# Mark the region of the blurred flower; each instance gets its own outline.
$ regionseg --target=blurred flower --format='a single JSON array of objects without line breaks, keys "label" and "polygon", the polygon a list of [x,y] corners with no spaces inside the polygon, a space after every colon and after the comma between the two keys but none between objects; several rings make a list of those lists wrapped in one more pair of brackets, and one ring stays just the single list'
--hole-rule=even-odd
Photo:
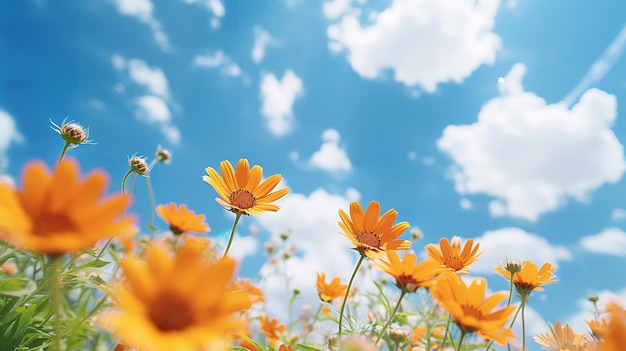
[{"label": "blurred flower", "polygon": [[93,141],[88,140],[89,132],[88,128],[85,128],[78,123],[73,121],[67,122],[65,121],[68,119],[64,119],[59,127],[54,122],[50,121],[52,125],[52,129],[59,134],[68,146],[68,150],[74,148],[81,144],[93,144]]},{"label": "blurred flower", "polygon": [[13,275],[17,274],[18,270],[18,268],[14,260],[10,260],[3,263],[0,267],[0,273],[2,273],[8,275]]},{"label": "blurred flower", "polygon": [[179,235],[188,232],[209,232],[210,230],[209,226],[205,223],[205,215],[198,215],[193,211],[188,209],[186,205],[182,203],[178,208],[175,203],[172,202],[166,205],[163,204],[156,207],[156,212],[164,221],[168,223],[170,229],[174,235]]},{"label": "blurred flower", "polygon": [[97,241],[119,235],[131,235],[136,233],[131,218],[121,218],[127,206],[127,198],[121,194],[101,199],[106,189],[107,175],[101,171],[95,171],[86,176],[84,180],[80,180],[80,170],[78,164],[72,160],[66,160],[59,163],[57,168],[51,173],[42,162],[32,162],[24,168],[22,179],[22,190],[16,190],[9,186],[0,183],[0,238],[13,243],[20,249],[48,254],[59,254],[74,252],[92,247]]},{"label": "blurred flower", "polygon": [[125,343],[130,343],[141,349],[157,351],[193,350],[199,349],[222,350],[229,343],[235,330],[242,329],[245,325],[240,313],[250,305],[250,297],[246,291],[233,291],[230,287],[236,262],[229,258],[209,262],[205,257],[205,247],[198,242],[184,240],[172,257],[164,244],[152,243],[145,249],[145,259],[129,254],[119,263],[124,272],[125,282],[111,288],[110,294],[116,302],[114,309],[100,316],[99,325],[111,331]]},{"label": "blurred flower", "polygon": [[587,346],[589,340],[582,334],[575,333],[569,324],[562,325],[559,319],[554,327],[549,321],[548,324],[551,332],[542,333],[534,337],[535,341],[542,346],[544,350],[551,351],[559,351],[563,350],[572,351],[585,351],[589,350]]},{"label": "blurred flower", "polygon": [[170,164],[172,156],[170,151],[161,147],[161,145],[158,145],[155,154],[155,161],[157,162],[161,162],[165,164]]},{"label": "blurred flower", "polygon": [[416,346],[415,344],[427,345],[429,340],[425,338],[430,337],[430,347],[436,347],[439,345],[439,341],[443,338],[446,328],[442,325],[437,325],[430,328],[430,336],[429,333],[429,326],[419,326],[413,329],[412,333],[411,338],[412,343]]},{"label": "blurred flower", "polygon": [[293,349],[291,345],[287,345],[281,344],[279,347],[278,351],[293,351]]},{"label": "blurred flower", "polygon": [[339,213],[342,221],[338,223],[343,231],[343,235],[354,245],[356,251],[373,259],[388,250],[402,250],[411,248],[411,242],[407,240],[394,240],[410,227],[408,222],[401,222],[394,225],[398,212],[391,208],[380,217],[380,204],[375,201],[371,201],[364,214],[362,207],[359,202],[355,201],[350,204],[350,217],[340,208]]},{"label": "blurred flower", "polygon": [[263,291],[256,286],[248,279],[241,278],[236,280],[233,284],[232,289],[235,291],[242,291],[246,292],[249,296],[252,304],[259,302],[265,302]]},{"label": "blurred flower", "polygon": [[470,272],[469,266],[476,261],[485,252],[478,252],[479,244],[474,245],[474,240],[469,238],[461,251],[461,238],[457,236],[453,237],[451,242],[446,238],[441,238],[439,247],[433,244],[429,244],[425,247],[429,256],[438,262],[444,267],[458,274],[466,274]]},{"label": "blurred flower", "polygon": [[275,174],[261,182],[262,174],[262,167],[255,165],[250,169],[249,164],[247,159],[240,159],[235,171],[230,162],[224,161],[220,162],[221,176],[211,167],[206,167],[207,176],[203,176],[202,179],[211,185],[220,196],[222,198],[216,198],[217,202],[224,206],[229,207],[232,212],[250,215],[257,215],[265,211],[279,211],[279,206],[272,203],[289,193],[289,188],[284,188],[270,193],[278,184],[282,178],[280,174]]},{"label": "blurred flower", "polygon": [[608,322],[606,319],[602,318],[601,320],[591,319],[593,320],[587,320],[585,321],[590,329],[592,336],[597,339],[601,339],[604,337],[602,336],[606,334],[608,327]]},{"label": "blurred flower", "polygon": [[607,327],[603,333],[602,338],[598,345],[598,351],[620,351],[624,350],[624,345],[626,345],[626,310],[622,307],[614,303],[608,303],[607,307],[609,315],[609,319]]},{"label": "blurred flower", "polygon": [[361,334],[353,334],[347,337],[343,343],[342,351],[380,351],[380,346],[375,345],[374,341]]},{"label": "blurred flower", "polygon": [[148,166],[146,158],[142,156],[133,155],[133,156],[128,159],[128,163],[130,167],[130,171],[138,174],[142,176],[147,177],[150,170],[149,166]]},{"label": "blurred flower", "polygon": [[462,331],[470,333],[476,332],[478,336],[488,340],[493,340],[497,344],[504,346],[514,335],[512,331],[504,325],[517,307],[513,305],[506,306],[497,310],[493,310],[497,305],[507,298],[507,292],[497,292],[485,298],[485,293],[487,285],[485,278],[475,278],[469,286],[455,274],[446,271],[435,283],[430,290],[435,300],[453,316],[456,323]]},{"label": "blurred flower", "polygon": [[[550,263],[546,263],[539,269],[535,264],[527,260],[522,262],[522,268],[519,272],[514,274],[513,278],[513,282],[516,288],[517,292],[521,295],[527,296],[531,291],[543,291],[542,285],[554,283],[556,280],[553,273],[556,269],[556,267],[552,267]],[[495,270],[507,279],[511,278],[510,272],[499,266],[497,266]]]},{"label": "blurred flower", "polygon": [[372,261],[377,267],[391,276],[395,279],[397,287],[403,291],[409,293],[415,292],[418,288],[431,286],[434,278],[443,270],[437,262],[431,259],[427,259],[417,263],[417,256],[413,253],[406,253],[401,261],[399,255],[394,251],[387,251],[387,257]]},{"label": "blurred flower", "polygon": [[328,285],[326,282],[325,277],[325,273],[319,271],[317,274],[316,288],[320,299],[325,302],[329,302],[336,298],[345,296],[347,288],[347,284],[341,284],[340,277],[338,276],[334,277]]},{"label": "blurred flower", "polygon": [[260,315],[259,319],[261,323],[261,327],[260,331],[266,336],[270,345],[274,347],[280,338],[280,334],[284,333],[286,330],[286,325],[279,323],[277,318],[268,319],[270,318],[266,315]]}]

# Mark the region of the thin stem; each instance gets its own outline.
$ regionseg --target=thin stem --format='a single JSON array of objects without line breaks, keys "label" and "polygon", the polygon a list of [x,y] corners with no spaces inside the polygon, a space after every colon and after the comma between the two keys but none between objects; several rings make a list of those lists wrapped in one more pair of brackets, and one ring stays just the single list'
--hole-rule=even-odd
[{"label": "thin stem", "polygon": [[344,298],[341,306],[340,313],[338,330],[339,346],[339,350],[341,350],[342,342],[342,325],[345,306],[350,292],[353,281],[360,267],[366,256],[363,254],[361,254],[354,271],[349,281]]},{"label": "thin stem", "polygon": [[402,290],[402,292],[399,298],[398,302],[391,315],[389,319],[381,331],[376,340],[374,344],[375,345],[377,345],[385,331],[389,326],[392,322],[401,304],[401,302],[406,293],[406,291]]},{"label": "thin stem", "polygon": [[526,298],[527,298],[526,294],[522,294],[521,303],[522,317],[522,351],[525,351],[526,340],[525,335],[525,320],[524,315]]},{"label": "thin stem", "polygon": [[232,243],[234,236],[235,231],[240,218],[241,218],[242,214],[242,212],[236,212],[236,216],[232,229],[228,243],[224,254],[223,257],[226,257],[228,253]]},{"label": "thin stem", "polygon": [[146,181],[146,184],[150,200],[150,204],[151,206],[149,228],[151,232],[151,239],[152,239],[156,230],[156,227],[154,226],[155,212],[155,198],[152,186],[151,185],[150,177],[145,177]]},{"label": "thin stem", "polygon": [[54,334],[53,338],[54,348],[57,351],[61,351],[61,321],[62,299],[62,290],[59,279],[61,271],[62,257],[61,255],[51,255],[50,257],[51,262],[48,279],[49,279],[50,296],[54,317]]},{"label": "thin stem", "polygon": [[512,298],[513,286],[513,282],[514,274],[512,271],[510,274],[510,284],[509,295],[507,303],[507,306],[509,306],[511,302]]},{"label": "thin stem", "polygon": [[463,330],[461,330],[461,336],[457,346],[456,351],[460,351],[465,337],[467,333]]},{"label": "thin stem", "polygon": [[64,147],[63,146],[62,152],[58,161],[59,165],[62,162],[65,156],[67,151],[69,150],[70,146],[71,143],[66,141]]},{"label": "thin stem", "polygon": [[437,350],[445,345],[446,339],[448,335],[450,326],[451,325],[452,315],[450,314],[448,314],[448,320],[446,324],[446,328],[444,334],[441,344],[437,346]]},{"label": "thin stem", "polygon": [[123,178],[121,190],[123,194],[126,194],[126,182],[128,177],[132,172],[132,170],[130,168],[126,173]]}]

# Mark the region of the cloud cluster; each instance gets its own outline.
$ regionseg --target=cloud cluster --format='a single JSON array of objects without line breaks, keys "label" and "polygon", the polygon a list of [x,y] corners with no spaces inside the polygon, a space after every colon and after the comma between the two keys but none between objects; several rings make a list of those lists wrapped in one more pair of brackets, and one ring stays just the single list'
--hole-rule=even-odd
[{"label": "cloud cluster", "polygon": [[482,64],[492,64],[500,47],[500,38],[493,32],[494,18],[498,9],[499,0],[457,1],[419,0],[393,0],[388,9],[370,15],[371,23],[361,24],[358,11],[349,8],[350,1],[325,2],[323,10],[327,17],[339,21],[328,26],[329,48],[335,52],[345,52],[347,60],[355,71],[363,77],[370,79],[380,78],[387,70],[393,71],[394,80],[411,87],[419,87],[427,92],[434,92],[439,84],[452,81],[458,83],[469,77]]},{"label": "cloud cluster", "polygon": [[21,143],[24,139],[17,129],[14,118],[10,115],[7,111],[0,109],[0,171],[6,168],[9,163],[9,159],[7,155],[7,151],[12,143]]},{"label": "cloud cluster", "polygon": [[275,75],[271,73],[267,73],[263,75],[260,87],[260,97],[262,102],[261,113],[265,118],[269,129],[271,133],[277,136],[281,136],[287,133],[292,129],[293,119],[293,106],[296,99],[303,94],[303,84],[301,79],[291,70],[287,70],[280,81],[279,81]]},{"label": "cloud cluster", "polygon": [[152,31],[153,38],[161,48],[166,51],[170,49],[169,41],[167,36],[163,30],[162,30],[160,22],[153,17],[153,3],[149,0],[114,0],[113,3],[120,14],[132,17],[141,22],[149,26]]},{"label": "cloud cluster", "polygon": [[198,67],[211,68],[219,68],[222,74],[229,76],[236,77],[240,77],[243,73],[241,67],[222,51],[218,50],[212,54],[200,55],[196,55],[194,59],[194,65]]},{"label": "cloud cluster", "polygon": [[254,62],[258,64],[262,61],[265,56],[266,47],[275,41],[269,33],[259,26],[254,26],[254,43],[252,51],[251,56]]},{"label": "cloud cluster", "polygon": [[590,252],[626,257],[626,233],[621,229],[615,227],[611,227],[605,229],[599,233],[581,238],[579,243],[583,249]]},{"label": "cloud cluster", "polygon": [[183,0],[184,3],[189,4],[195,4],[203,6],[204,8],[212,14],[212,16],[209,22],[210,26],[215,29],[219,28],[221,25],[221,20],[225,14],[225,8],[223,4],[220,0]]},{"label": "cloud cluster", "polygon": [[540,215],[556,209],[569,197],[583,202],[588,199],[591,192],[604,184],[617,182],[621,179],[626,166],[623,147],[611,129],[616,117],[616,97],[601,90],[591,89],[585,92],[578,103],[571,108],[563,103],[550,104],[532,92],[525,92],[520,82],[526,68],[518,63],[501,83],[501,95],[488,101],[479,112],[477,122],[469,125],[448,125],[437,143],[438,148],[448,154],[454,162],[452,173],[457,191],[461,194],[485,194],[494,198],[489,207],[493,216],[510,216],[536,221]]},{"label": "cloud cluster", "polygon": [[332,128],[324,131],[321,137],[323,142],[319,150],[314,153],[309,160],[309,164],[314,167],[330,172],[348,172],[352,170],[352,165],[345,149],[341,148],[339,144],[341,138],[339,132]]}]

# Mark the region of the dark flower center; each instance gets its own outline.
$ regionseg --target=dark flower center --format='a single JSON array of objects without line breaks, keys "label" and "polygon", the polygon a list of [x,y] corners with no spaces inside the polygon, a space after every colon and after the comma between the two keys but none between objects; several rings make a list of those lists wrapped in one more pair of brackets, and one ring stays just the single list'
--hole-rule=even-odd
[{"label": "dark flower center", "polygon": [[256,200],[252,193],[245,189],[241,189],[241,188],[231,193],[230,197],[230,201],[231,205],[243,210],[251,208],[256,205]]},{"label": "dark flower center", "polygon": [[363,231],[356,234],[356,238],[358,242],[372,248],[380,249],[381,242],[380,237],[377,233],[370,231]]},{"label": "dark flower center", "polygon": [[[484,316],[483,315],[477,307],[472,305],[462,305],[461,307],[463,311],[464,315],[473,317],[477,320],[479,321],[483,320]],[[476,326],[474,325],[462,325],[461,327],[467,332],[473,332],[477,330]]]},{"label": "dark flower center", "polygon": [[194,324],[194,315],[193,310],[188,301],[173,293],[165,291],[160,293],[153,301],[149,308],[148,314],[150,319],[160,331],[177,331],[182,330]]},{"label": "dark flower center", "polygon": [[445,266],[454,269],[456,272],[464,267],[463,261],[458,257],[456,256],[450,256],[445,258],[444,262]]},{"label": "dark flower center", "polygon": [[40,236],[46,236],[52,233],[62,232],[67,231],[76,231],[77,227],[70,218],[67,217],[67,215],[60,213],[61,214],[51,213],[44,213],[34,218],[34,222],[33,233]]}]

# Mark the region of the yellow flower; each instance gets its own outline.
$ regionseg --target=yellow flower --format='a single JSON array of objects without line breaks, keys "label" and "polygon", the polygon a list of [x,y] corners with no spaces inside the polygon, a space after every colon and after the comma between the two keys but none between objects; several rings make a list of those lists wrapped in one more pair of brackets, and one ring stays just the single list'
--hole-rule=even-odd
[{"label": "yellow flower", "polygon": [[509,318],[516,308],[513,304],[494,310],[497,305],[507,298],[508,292],[497,292],[485,298],[486,284],[485,278],[475,278],[468,287],[465,282],[455,274],[447,272],[439,277],[430,290],[437,302],[454,317],[456,323],[462,331],[470,333],[476,332],[478,336],[488,340],[493,339],[495,343],[503,346],[514,336],[513,332],[505,326]]},{"label": "yellow flower", "polygon": [[607,307],[609,314],[609,319],[607,327],[604,332],[601,340],[598,345],[598,351],[620,351],[624,350],[624,345],[626,345],[626,310],[622,307],[613,303],[608,303]]},{"label": "yellow flower", "polygon": [[135,229],[131,218],[121,219],[129,201],[121,194],[102,199],[102,195],[106,192],[107,175],[102,171],[94,171],[81,180],[79,165],[72,160],[61,161],[52,174],[41,161],[32,163],[25,167],[22,178],[22,190],[16,190],[8,185],[0,183],[0,239],[6,240],[16,245],[19,249],[53,255],[74,252],[92,247],[97,241],[119,235],[135,235]]},{"label": "yellow flower", "polygon": [[[513,284],[515,285],[517,292],[521,295],[527,295],[534,291],[543,291],[542,285],[553,283],[557,281],[555,278],[553,272],[557,269],[549,263],[545,263],[539,270],[535,264],[527,260],[522,262],[521,270],[513,275]],[[496,266],[496,271],[509,280],[511,276],[511,273],[501,266]]]},{"label": "yellow flower", "polygon": [[414,292],[421,287],[428,287],[433,284],[433,279],[443,270],[437,262],[431,259],[427,259],[417,263],[417,256],[413,253],[407,253],[401,261],[399,255],[394,251],[387,251],[387,258],[378,259],[373,261],[375,266],[393,277],[396,281],[396,286],[403,291],[409,293]]},{"label": "yellow flower", "polygon": [[549,321],[550,332],[542,333],[534,337],[535,341],[542,346],[544,350],[551,351],[559,351],[563,350],[572,351],[586,351],[588,350],[587,346],[589,341],[584,334],[575,333],[569,324],[562,325],[559,319],[554,327]]},{"label": "yellow flower", "polygon": [[178,208],[174,202],[164,205],[164,204],[156,206],[156,212],[164,221],[168,223],[169,227],[173,234],[178,235],[187,232],[209,232],[210,230],[209,226],[205,223],[205,215],[198,215],[193,211],[188,209],[186,205],[182,203]]},{"label": "yellow flower", "polygon": [[259,302],[265,302],[263,291],[256,286],[248,279],[242,279],[240,278],[235,281],[232,286],[232,289],[236,291],[245,291],[249,296],[252,304]]},{"label": "yellow flower", "polygon": [[339,214],[341,218],[341,222],[337,222],[343,231],[343,235],[354,245],[356,250],[363,255],[373,258],[380,256],[380,253],[389,250],[402,250],[411,248],[411,242],[407,240],[394,240],[410,227],[408,222],[401,222],[394,225],[398,212],[391,208],[380,217],[380,204],[375,201],[371,201],[364,213],[360,203],[355,201],[350,204],[350,217],[343,210],[339,210]]},{"label": "yellow flower", "polygon": [[602,339],[604,334],[606,334],[608,327],[608,322],[606,319],[602,318],[601,320],[591,319],[593,320],[587,320],[585,321],[587,324],[590,330],[593,337],[597,339]]},{"label": "yellow flower", "polygon": [[325,273],[319,272],[317,275],[316,287],[320,299],[325,302],[329,302],[336,298],[345,296],[347,288],[347,284],[341,284],[339,276],[334,277],[329,284],[326,283],[325,278]]},{"label": "yellow flower", "polygon": [[224,161],[220,162],[221,176],[211,167],[206,167],[207,176],[203,176],[203,180],[211,185],[220,196],[222,198],[216,198],[217,202],[224,206],[229,207],[232,212],[250,215],[257,215],[265,211],[278,211],[279,206],[272,203],[289,193],[289,188],[285,188],[269,193],[275,188],[282,178],[280,174],[275,174],[261,182],[262,174],[262,168],[256,164],[250,169],[249,164],[247,159],[240,159],[235,171],[230,162]]},{"label": "yellow flower", "polygon": [[291,345],[287,345],[281,344],[279,347],[278,351],[293,351],[293,349]]},{"label": "yellow flower", "polygon": [[469,238],[461,251],[461,238],[457,236],[453,237],[451,242],[446,238],[441,238],[439,247],[433,244],[429,244],[426,246],[426,250],[429,256],[438,262],[444,267],[458,274],[466,274],[470,272],[469,266],[476,261],[485,252],[478,252],[479,246],[479,242],[474,246],[474,240]]},{"label": "yellow flower", "polygon": [[197,349],[223,350],[226,344],[232,341],[230,337],[236,330],[240,330],[246,325],[240,314],[250,306],[250,298],[246,291],[234,291],[231,287],[236,262],[229,258],[213,261],[205,259],[206,245],[196,240],[184,240],[172,256],[163,243],[152,243],[145,249],[145,260],[137,256],[127,255],[120,263],[126,281],[111,288],[110,294],[116,302],[114,309],[101,315],[98,321],[99,325],[111,331],[124,343],[131,344],[139,348],[154,351],[199,350]]},{"label": "yellow flower", "polygon": [[275,346],[280,337],[280,335],[286,331],[286,325],[279,322],[277,318],[270,319],[267,315],[260,315],[259,319],[261,323],[261,327],[260,331],[266,336],[268,340],[270,345]]}]

